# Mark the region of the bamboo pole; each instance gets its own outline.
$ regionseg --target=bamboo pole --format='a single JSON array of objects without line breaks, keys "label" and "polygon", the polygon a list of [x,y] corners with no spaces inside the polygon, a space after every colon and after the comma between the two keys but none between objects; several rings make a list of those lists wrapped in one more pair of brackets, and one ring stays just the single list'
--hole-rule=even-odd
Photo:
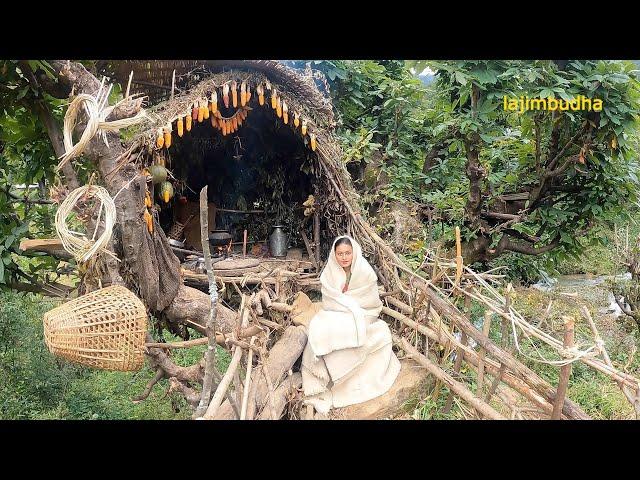
[{"label": "bamboo pole", "polygon": [[490,406],[480,399],[476,398],[472,392],[463,384],[457,381],[434,363],[425,356],[417,351],[406,339],[393,335],[394,342],[400,344],[402,349],[412,358],[427,369],[430,373],[447,385],[450,389],[467,402],[481,415],[487,418],[495,420],[501,420],[506,418]]},{"label": "bamboo pole", "polygon": [[[551,419],[556,420],[560,419],[560,416],[564,402],[568,385],[569,378],[573,364],[569,363],[560,367],[560,375],[559,382],[555,398],[553,404],[553,410],[551,415]],[[574,318],[568,316],[563,317],[564,323],[564,348],[570,348],[574,346],[574,337],[575,333],[574,326]]]}]

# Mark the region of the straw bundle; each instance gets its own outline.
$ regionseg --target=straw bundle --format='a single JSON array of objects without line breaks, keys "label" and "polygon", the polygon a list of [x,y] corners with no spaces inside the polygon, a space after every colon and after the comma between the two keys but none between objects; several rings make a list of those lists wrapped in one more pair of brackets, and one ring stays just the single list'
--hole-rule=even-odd
[{"label": "straw bundle", "polygon": [[144,361],[144,348],[147,329],[147,314],[144,305],[134,294],[124,287],[117,285],[95,291],[70,301],[51,310],[44,315],[44,333],[46,345],[53,354],[90,367],[108,370],[135,371],[142,368]]}]

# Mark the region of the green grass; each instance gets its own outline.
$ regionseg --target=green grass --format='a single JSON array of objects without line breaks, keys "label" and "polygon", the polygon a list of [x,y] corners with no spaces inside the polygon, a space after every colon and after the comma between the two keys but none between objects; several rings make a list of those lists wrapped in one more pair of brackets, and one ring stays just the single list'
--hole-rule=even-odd
[{"label": "green grass", "polygon": [[[44,344],[42,324],[42,315],[56,304],[34,295],[0,292],[0,419],[190,419],[192,411],[180,394],[167,395],[168,381],[163,379],[155,385],[149,397],[143,402],[133,403],[131,399],[141,394],[154,373],[148,366],[137,372],[114,372],[90,369],[53,357]],[[199,362],[207,346],[199,346],[188,349],[179,349],[172,351],[172,360],[179,365],[186,366]],[[217,349],[217,365],[223,372],[230,362],[230,355],[222,348]],[[177,339],[164,331],[163,336],[169,342]]]}]

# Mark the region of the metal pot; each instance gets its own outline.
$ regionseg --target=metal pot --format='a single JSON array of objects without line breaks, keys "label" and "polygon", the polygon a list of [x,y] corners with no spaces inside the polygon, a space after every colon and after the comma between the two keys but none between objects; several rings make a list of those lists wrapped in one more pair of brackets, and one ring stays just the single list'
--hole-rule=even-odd
[{"label": "metal pot", "polygon": [[171,247],[175,247],[173,250],[174,253],[180,261],[181,262],[185,261],[185,257],[186,253],[176,250],[176,248],[180,249],[184,249],[185,245],[184,241],[181,241],[169,238],[168,241]]},{"label": "metal pot", "polygon": [[232,235],[228,231],[224,230],[214,230],[208,237],[210,245],[214,248],[228,245],[231,239],[232,239]]},{"label": "metal pot", "polygon": [[288,238],[284,231],[283,232],[284,225],[274,225],[272,234],[270,236],[270,248],[271,254],[275,257],[286,257],[288,249]]}]

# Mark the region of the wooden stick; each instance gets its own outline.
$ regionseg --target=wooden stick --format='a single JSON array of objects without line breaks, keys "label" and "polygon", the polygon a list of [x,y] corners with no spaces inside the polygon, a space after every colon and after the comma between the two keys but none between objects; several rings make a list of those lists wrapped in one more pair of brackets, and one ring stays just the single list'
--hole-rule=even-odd
[{"label": "wooden stick", "polygon": [[490,419],[497,420],[502,420],[506,418],[483,401],[475,397],[473,393],[463,384],[457,381],[431,361],[425,356],[420,353],[405,339],[393,335],[394,342],[400,344],[402,349],[412,358],[427,369],[430,373],[447,385],[450,389],[467,402],[483,416]]},{"label": "wooden stick", "polygon": [[[559,382],[555,398],[553,404],[553,410],[551,415],[551,419],[558,420],[560,416],[564,402],[568,385],[569,378],[572,367],[571,363],[560,367],[560,375]],[[565,330],[564,335],[564,348],[570,348],[574,346],[574,319],[568,316],[563,318]]]},{"label": "wooden stick", "polygon": [[[484,377],[485,354],[485,350],[481,347],[479,352],[478,373],[476,394],[478,398],[482,398]],[[486,310],[484,314],[483,330],[483,334],[488,337],[489,336],[492,313],[490,311]]]},{"label": "wooden stick", "polygon": [[319,271],[319,267],[316,261],[316,257],[304,230],[301,230],[301,235],[305,244],[309,257],[312,261],[316,271]]},{"label": "wooden stick", "polygon": [[[251,384],[251,376],[253,368],[253,349],[248,351],[247,370],[244,387],[242,405],[241,407],[240,420],[246,420],[247,407],[248,403],[249,391]],[[252,337],[250,342],[250,346],[253,346],[256,337]]]},{"label": "wooden stick", "polygon": [[456,252],[456,270],[455,285],[459,287],[463,268],[463,261],[461,249],[461,240],[460,229],[457,225],[455,228]]},{"label": "wooden stick", "polygon": [[314,240],[315,248],[316,264],[319,269],[322,264],[321,260],[320,231],[320,219],[319,212],[317,209],[314,213]]},{"label": "wooden stick", "polygon": [[207,274],[211,305],[209,316],[205,329],[208,341],[208,346],[205,356],[205,371],[200,401],[194,413],[195,418],[201,417],[206,410],[210,400],[213,383],[214,370],[217,370],[215,354],[216,348],[215,321],[217,312],[217,304],[218,296],[217,287],[211,261],[208,238],[208,205],[207,200],[208,194],[208,186],[205,184],[200,193],[200,208],[201,238]]},{"label": "wooden stick", "polygon": [[[207,419],[213,419],[219,408],[236,371],[239,366],[243,350],[239,347],[235,347],[232,359],[226,372],[218,386],[214,395],[206,410],[206,412],[202,418]],[[241,315],[241,327],[245,327],[248,321],[249,312],[249,308],[246,304],[246,297],[243,295],[240,309]]]},{"label": "wooden stick", "polygon": [[[461,367],[464,356],[464,350],[459,346],[456,351],[456,359],[454,365],[454,371],[456,374],[460,372]],[[454,394],[450,392],[445,405],[443,412],[445,414],[449,413],[452,406]],[[466,346],[467,342],[467,338],[466,333],[462,332],[461,335],[461,344]]]}]

